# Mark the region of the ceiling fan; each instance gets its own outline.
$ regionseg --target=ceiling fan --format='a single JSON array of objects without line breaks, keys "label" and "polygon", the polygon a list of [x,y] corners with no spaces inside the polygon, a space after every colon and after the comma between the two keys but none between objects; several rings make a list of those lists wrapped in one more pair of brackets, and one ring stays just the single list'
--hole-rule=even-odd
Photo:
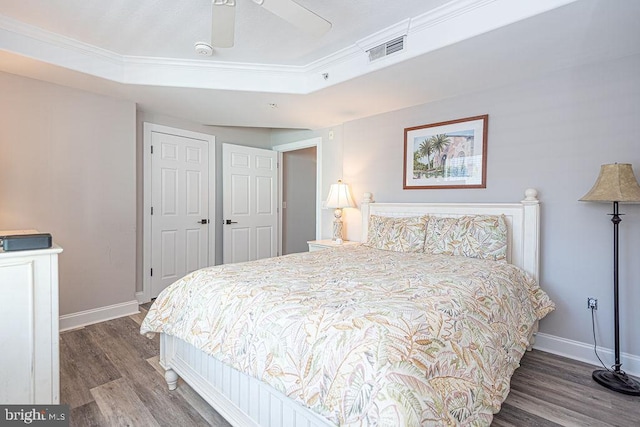
[{"label": "ceiling fan", "polygon": [[[261,6],[265,9],[311,35],[320,36],[326,33],[331,27],[331,23],[293,0],[251,0],[255,3]],[[234,43],[235,15],[235,8],[236,0],[212,0],[212,47],[232,47]]]}]

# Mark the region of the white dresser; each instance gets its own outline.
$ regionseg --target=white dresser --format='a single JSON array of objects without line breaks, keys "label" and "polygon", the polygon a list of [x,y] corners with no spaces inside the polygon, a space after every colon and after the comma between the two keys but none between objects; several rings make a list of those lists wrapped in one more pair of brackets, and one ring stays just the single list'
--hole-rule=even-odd
[{"label": "white dresser", "polygon": [[[0,403],[5,404],[59,404],[59,319],[58,296],[58,254],[62,252],[62,248],[55,246],[49,249],[5,252],[0,248]],[[0,235],[19,234],[14,231],[0,231]]]}]

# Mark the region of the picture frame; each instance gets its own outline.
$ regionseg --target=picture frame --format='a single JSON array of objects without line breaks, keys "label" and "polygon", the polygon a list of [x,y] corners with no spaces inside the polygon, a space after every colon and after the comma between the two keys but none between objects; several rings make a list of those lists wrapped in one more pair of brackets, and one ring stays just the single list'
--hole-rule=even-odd
[{"label": "picture frame", "polygon": [[486,188],[487,139],[488,119],[488,114],[442,122],[412,127],[404,128],[404,174],[403,189],[446,189],[469,188]]}]

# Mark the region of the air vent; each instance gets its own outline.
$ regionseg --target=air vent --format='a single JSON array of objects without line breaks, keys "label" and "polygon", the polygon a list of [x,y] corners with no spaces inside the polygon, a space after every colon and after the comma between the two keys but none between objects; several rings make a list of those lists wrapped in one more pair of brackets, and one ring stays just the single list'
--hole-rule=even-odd
[{"label": "air vent", "polygon": [[372,48],[367,51],[369,55],[369,60],[373,61],[400,51],[404,50],[404,43],[405,35],[397,38],[380,45]]}]

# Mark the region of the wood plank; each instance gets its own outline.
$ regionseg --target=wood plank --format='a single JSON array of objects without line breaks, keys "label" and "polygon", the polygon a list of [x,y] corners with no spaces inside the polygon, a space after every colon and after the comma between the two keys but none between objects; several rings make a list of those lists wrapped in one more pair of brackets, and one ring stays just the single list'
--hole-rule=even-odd
[{"label": "wood plank", "polygon": [[91,397],[91,402],[84,405],[73,408],[70,411],[70,427],[95,427],[108,425],[106,420],[102,414],[99,407],[93,398],[90,393],[88,393]]},{"label": "wood plank", "polygon": [[[614,392],[596,383],[591,376],[593,370],[601,368],[584,362],[583,362],[552,354],[539,351],[534,351],[526,354],[521,363],[523,371],[532,371],[544,373],[551,373],[554,379],[560,379],[572,383],[574,389],[577,387],[584,387],[583,392],[595,393],[599,399],[609,402],[611,408],[615,407],[636,412],[630,408],[637,408],[638,400],[638,396],[631,396]],[[519,370],[516,370],[514,376],[517,375]]]},{"label": "wood plank", "polygon": [[557,377],[567,380],[579,385],[589,387],[595,387],[597,384],[591,380],[591,373],[595,367],[586,363],[569,359],[559,356],[555,356],[552,358],[544,357],[537,351],[526,353],[520,365],[526,365],[528,368],[535,369],[541,372],[555,372]]},{"label": "wood plank", "polygon": [[85,327],[90,333],[96,328],[100,328],[104,330],[104,335],[111,340],[117,340],[127,343],[129,349],[142,361],[159,353],[159,334],[153,339],[149,339],[140,334],[140,328],[138,324],[128,316]]},{"label": "wood plank", "polygon": [[93,400],[89,391],[92,388],[112,381],[121,377],[120,373],[113,365],[105,353],[96,345],[87,329],[81,328],[60,335],[60,353],[65,356],[60,358],[61,394],[61,402],[69,404],[73,408],[87,404]]},{"label": "wood plank", "polygon": [[131,315],[128,317],[137,323],[139,325],[141,325],[143,320],[144,320],[145,315],[144,315],[140,313],[136,313],[138,314]]},{"label": "wood plank", "polygon": [[[575,383],[558,377],[555,372],[542,372],[525,367],[516,371],[512,380],[512,388],[521,392],[558,405],[569,408],[588,416],[602,421],[614,426],[624,427],[638,423],[638,418],[634,411],[640,403],[637,398],[619,394],[593,383],[597,387],[577,387]],[[613,401],[617,402],[617,407],[624,406],[623,410],[617,412],[615,418],[610,417],[614,406]],[[590,369],[582,373],[586,377],[590,377],[591,371]]]},{"label": "wood plank", "polygon": [[125,378],[121,378],[116,380],[92,389],[91,392],[100,410],[106,421],[107,425],[116,426],[147,426],[151,427],[160,426],[152,414],[129,384]]},{"label": "wood plank", "polygon": [[509,404],[522,410],[539,416],[554,423],[569,427],[604,427],[611,425],[592,418],[569,408],[567,408],[551,403],[512,389],[509,395]]},{"label": "wood plank", "polygon": [[499,413],[494,415],[493,421],[491,425],[493,427],[521,427],[525,426],[548,427],[556,427],[560,425],[544,418],[511,405],[505,402],[502,406]]},{"label": "wood plank", "polygon": [[[161,425],[182,426],[206,426],[207,422],[180,394],[169,392],[163,375],[159,374],[142,356],[149,352],[142,347],[148,345],[155,346],[155,354],[159,352],[159,345],[156,337],[155,342],[138,334],[135,338],[125,331],[130,327],[127,322],[135,324],[133,320],[124,317],[125,321],[118,319],[94,325],[89,328],[100,348],[105,351],[112,362],[127,380],[140,399]],[[140,339],[144,340],[141,346]]]},{"label": "wood plank", "polygon": [[142,308],[141,307],[139,313],[136,313],[127,317],[135,321],[138,326],[140,326],[145,317],[148,312],[148,311]]},{"label": "wood plank", "polygon": [[139,305],[140,309],[143,309],[147,311],[149,310],[155,300],[155,298],[151,301],[147,303]]}]

